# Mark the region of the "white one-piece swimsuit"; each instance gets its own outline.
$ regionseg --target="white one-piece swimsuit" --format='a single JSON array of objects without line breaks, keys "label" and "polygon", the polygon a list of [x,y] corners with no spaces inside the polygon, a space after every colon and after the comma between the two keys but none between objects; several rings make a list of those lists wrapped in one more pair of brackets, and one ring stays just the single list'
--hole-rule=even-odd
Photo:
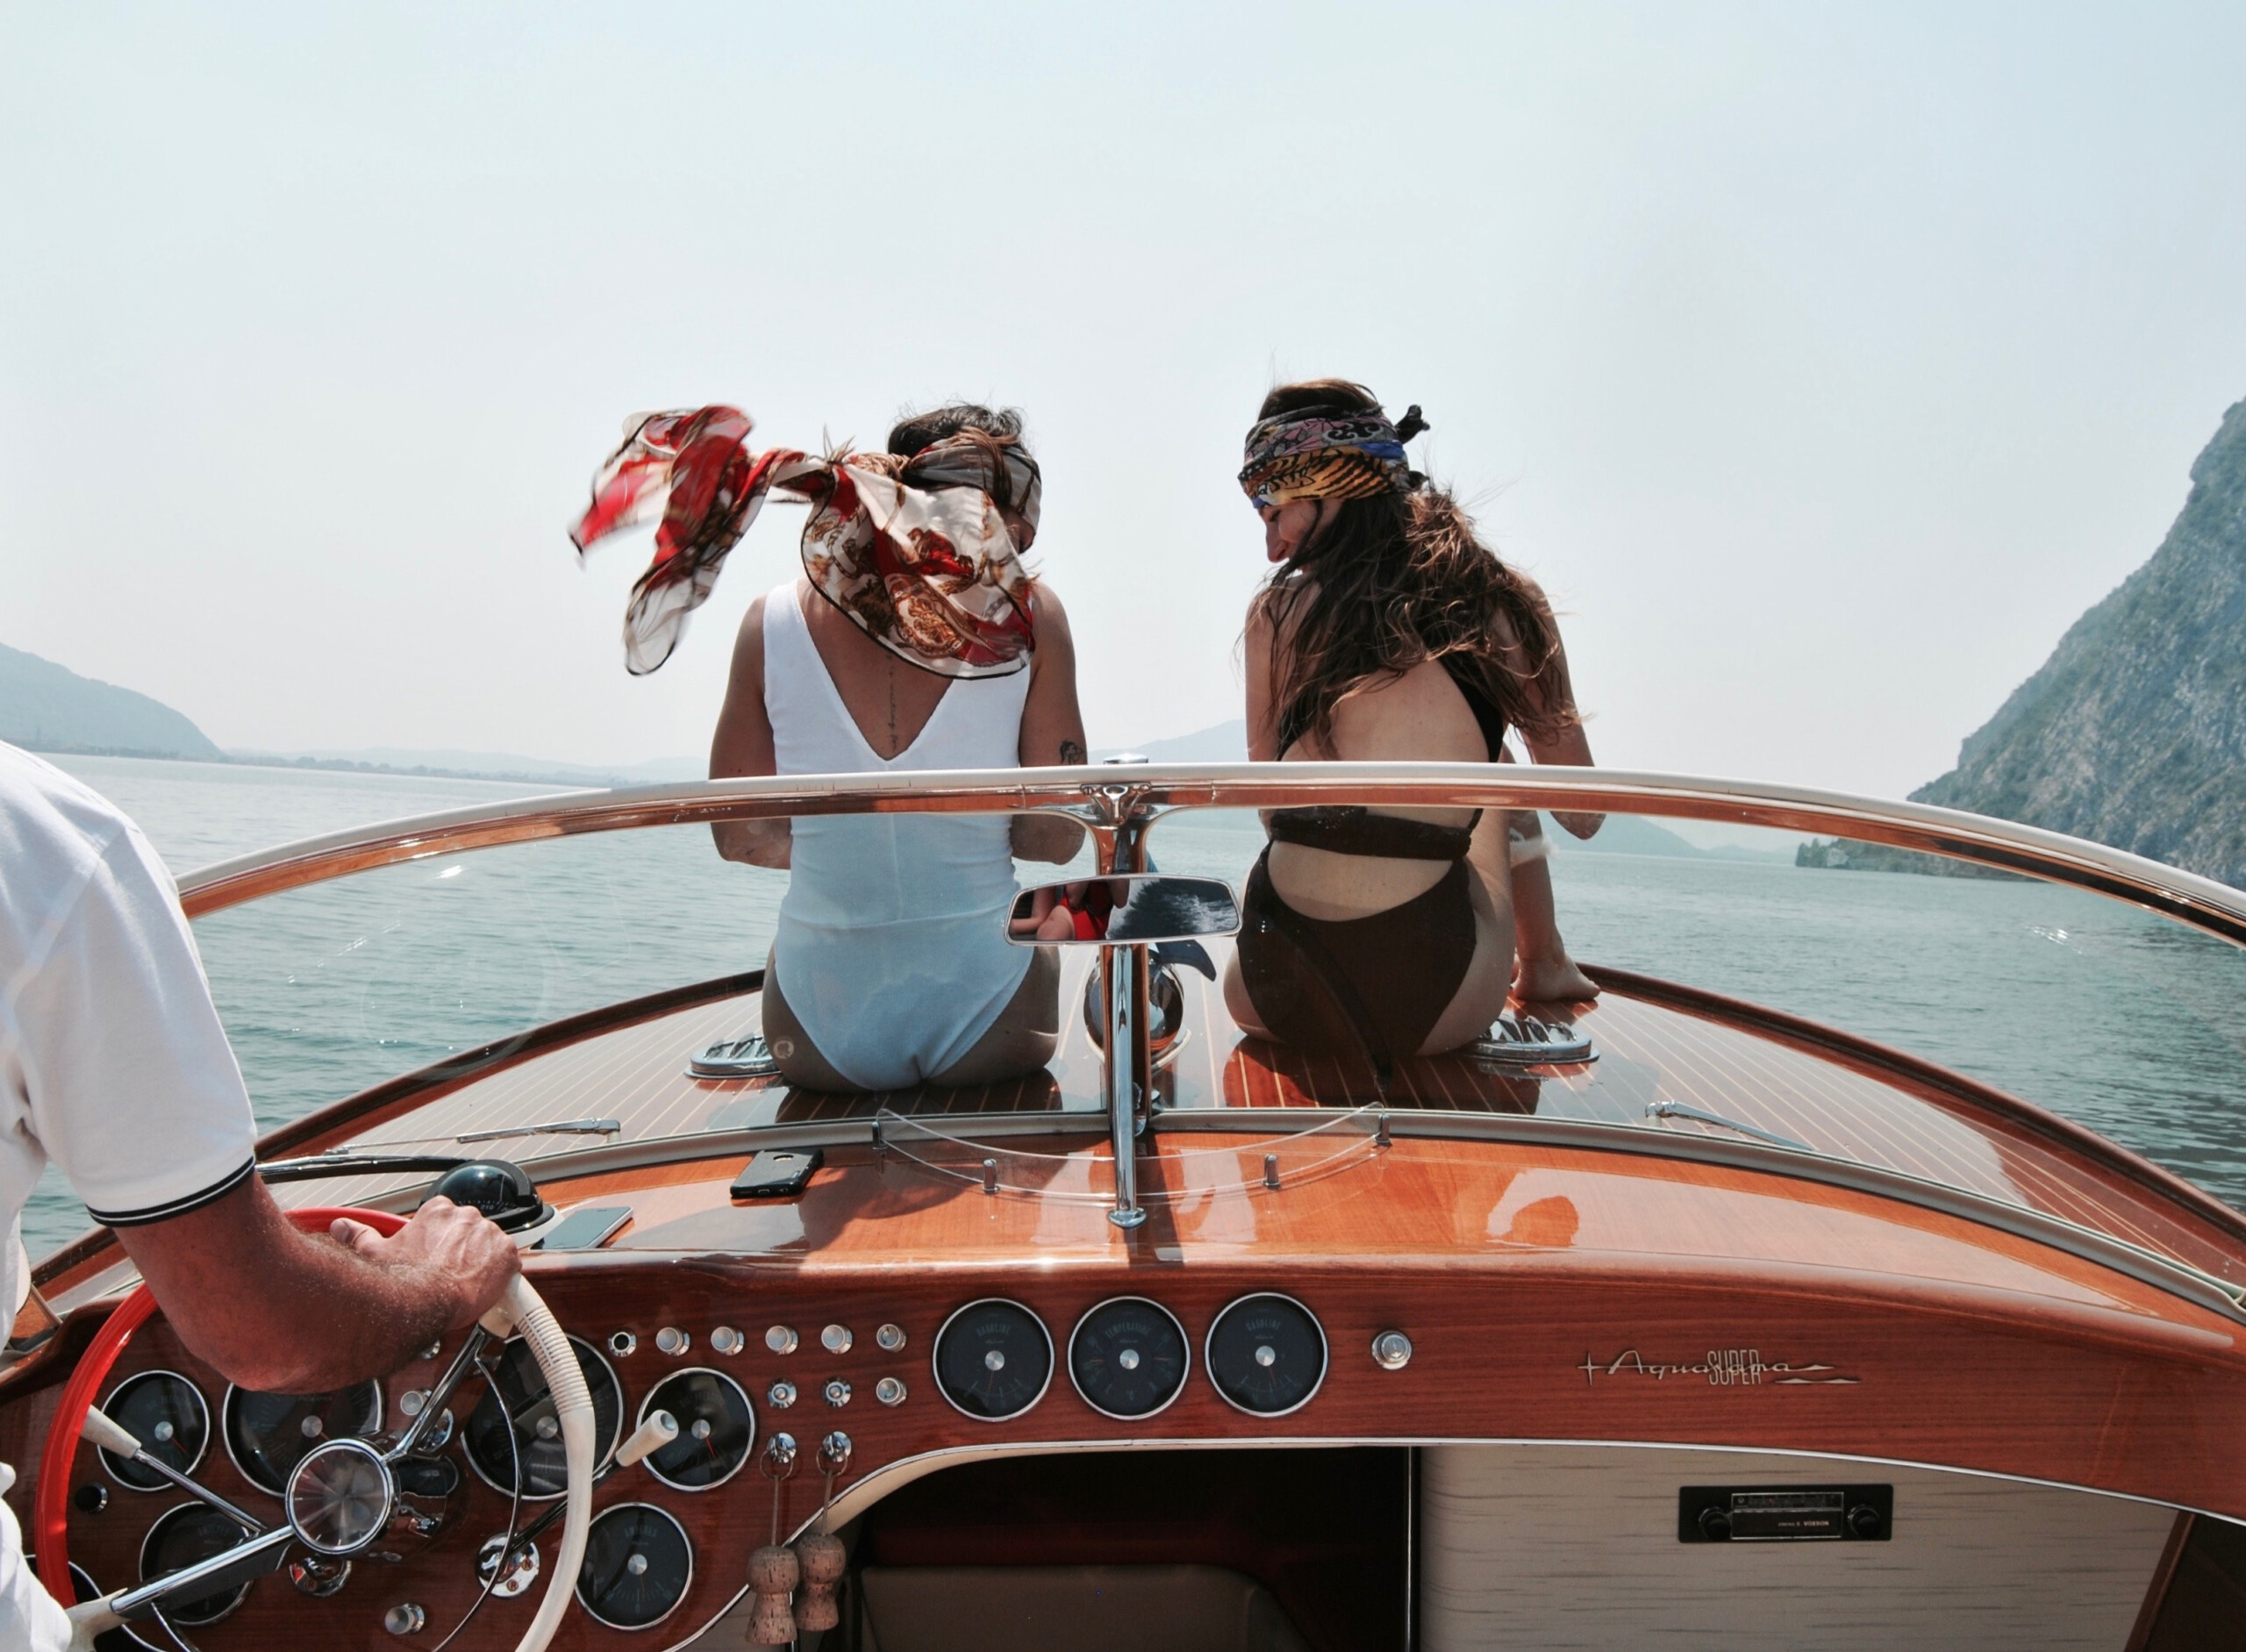
[{"label": "white one-piece swimsuit", "polygon": [[[1006,816],[891,815],[800,818],[791,823],[790,883],[780,905],[773,961],[788,1005],[818,1049],[844,1078],[865,1090],[900,1089],[928,1079],[958,1061],[994,1023],[1024,979],[1034,954],[1005,940],[1004,925],[1017,891]],[[894,758],[883,759],[864,740],[817,650],[806,624],[796,581],[771,591],[764,609],[764,697],[780,776],[1013,768],[1019,763],[1019,732],[1030,669],[1000,677],[953,680],[918,737]]]}]

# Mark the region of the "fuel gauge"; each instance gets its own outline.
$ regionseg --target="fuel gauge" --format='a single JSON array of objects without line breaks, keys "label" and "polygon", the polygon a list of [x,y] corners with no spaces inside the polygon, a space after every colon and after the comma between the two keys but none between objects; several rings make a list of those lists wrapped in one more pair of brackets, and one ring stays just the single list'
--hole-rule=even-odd
[{"label": "fuel gauge", "polygon": [[1007,1299],[990,1298],[970,1303],[952,1313],[934,1339],[934,1377],[946,1398],[963,1413],[981,1420],[1003,1421],[1027,1412],[1042,1396],[1052,1375],[1055,1348],[1044,1326],[1030,1310]]}]

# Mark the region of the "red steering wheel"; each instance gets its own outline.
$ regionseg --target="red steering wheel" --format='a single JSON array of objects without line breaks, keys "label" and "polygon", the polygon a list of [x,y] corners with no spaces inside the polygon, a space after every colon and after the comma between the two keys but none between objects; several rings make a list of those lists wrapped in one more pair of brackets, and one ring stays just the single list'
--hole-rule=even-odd
[{"label": "red steering wheel", "polygon": [[[76,1601],[66,1548],[69,1481],[86,1415],[95,1396],[132,1335],[159,1311],[155,1298],[145,1283],[137,1286],[96,1334],[66,1385],[48,1430],[40,1462],[34,1507],[34,1535],[39,1578],[50,1594],[67,1607]],[[387,1236],[404,1226],[404,1219],[387,1212],[354,1208],[311,1207],[288,1212],[290,1220],[306,1231],[325,1233],[338,1218],[350,1218]]]}]

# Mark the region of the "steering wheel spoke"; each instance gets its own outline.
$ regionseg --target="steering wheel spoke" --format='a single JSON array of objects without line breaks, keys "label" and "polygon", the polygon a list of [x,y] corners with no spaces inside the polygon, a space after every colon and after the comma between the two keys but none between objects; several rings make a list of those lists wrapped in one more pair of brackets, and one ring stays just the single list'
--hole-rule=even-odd
[{"label": "steering wheel spoke", "polygon": [[278,1569],[295,1533],[286,1527],[254,1534],[232,1548],[107,1598],[108,1608],[120,1619],[130,1619],[146,1614],[162,1603],[175,1597],[192,1598],[224,1589]]}]

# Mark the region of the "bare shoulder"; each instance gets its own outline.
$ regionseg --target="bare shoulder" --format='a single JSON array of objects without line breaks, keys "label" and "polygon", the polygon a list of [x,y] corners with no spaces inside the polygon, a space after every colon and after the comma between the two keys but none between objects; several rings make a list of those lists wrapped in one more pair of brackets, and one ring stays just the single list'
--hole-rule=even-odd
[{"label": "bare shoulder", "polygon": [[1028,595],[1028,605],[1034,635],[1041,642],[1049,636],[1066,641],[1070,635],[1069,622],[1064,607],[1055,590],[1045,580],[1038,579],[1031,584]]},{"label": "bare shoulder", "polygon": [[1251,599],[1246,621],[1246,631],[1252,640],[1269,641],[1292,630],[1305,604],[1317,595],[1316,583],[1299,575],[1290,579],[1261,587]]}]

